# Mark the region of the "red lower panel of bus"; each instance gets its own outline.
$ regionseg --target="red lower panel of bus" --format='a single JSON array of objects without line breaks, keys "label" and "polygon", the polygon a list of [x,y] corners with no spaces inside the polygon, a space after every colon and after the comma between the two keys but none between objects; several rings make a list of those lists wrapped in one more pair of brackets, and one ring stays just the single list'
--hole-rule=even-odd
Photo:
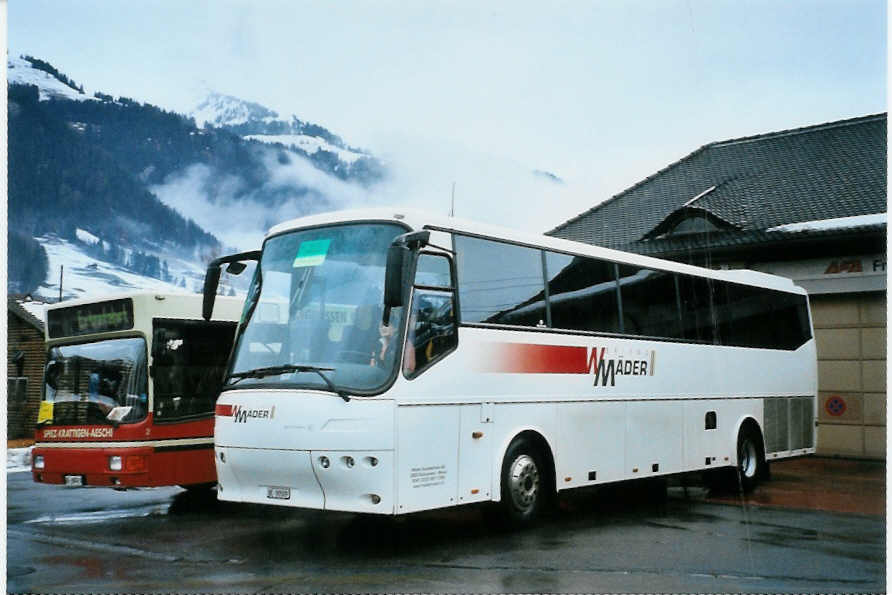
[{"label": "red lower panel of bus", "polygon": [[[32,468],[34,482],[94,486],[133,487],[149,487],[211,483],[216,481],[213,444],[208,444],[198,448],[163,450],[144,446],[103,448],[33,448],[32,460],[42,455],[44,463],[43,469]],[[121,457],[121,470],[110,470],[110,459],[116,456]],[[72,477],[66,482],[66,476]]]}]

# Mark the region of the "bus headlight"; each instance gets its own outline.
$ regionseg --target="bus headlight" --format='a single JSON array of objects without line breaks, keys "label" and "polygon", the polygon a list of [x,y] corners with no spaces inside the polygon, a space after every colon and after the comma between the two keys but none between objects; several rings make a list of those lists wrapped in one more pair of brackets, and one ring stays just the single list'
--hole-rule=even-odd
[{"label": "bus headlight", "polygon": [[109,457],[109,469],[113,471],[118,471],[122,470],[122,457],[118,455],[114,455]]},{"label": "bus headlight", "polygon": [[44,458],[42,455],[36,455],[33,460],[33,464],[35,469],[43,469],[45,465]]}]

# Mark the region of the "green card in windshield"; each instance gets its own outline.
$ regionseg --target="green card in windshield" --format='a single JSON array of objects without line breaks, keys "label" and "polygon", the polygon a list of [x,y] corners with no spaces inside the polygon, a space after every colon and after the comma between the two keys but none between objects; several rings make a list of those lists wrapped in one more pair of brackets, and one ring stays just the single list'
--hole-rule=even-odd
[{"label": "green card in windshield", "polygon": [[305,241],[301,243],[298,253],[293,263],[293,268],[317,266],[323,263],[327,254],[331,240],[329,239],[321,239],[319,240]]}]

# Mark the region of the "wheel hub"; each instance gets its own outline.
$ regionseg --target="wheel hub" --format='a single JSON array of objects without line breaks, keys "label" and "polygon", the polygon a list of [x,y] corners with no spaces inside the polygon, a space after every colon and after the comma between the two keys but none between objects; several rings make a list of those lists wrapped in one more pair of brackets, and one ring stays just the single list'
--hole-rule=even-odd
[{"label": "wheel hub", "polygon": [[757,456],[755,444],[750,440],[746,438],[741,445],[738,458],[739,460],[738,464],[740,472],[744,477],[751,478],[755,475],[757,464]]},{"label": "wheel hub", "polygon": [[528,455],[524,454],[516,458],[510,467],[509,474],[510,491],[513,503],[517,509],[523,512],[530,510],[535,506],[539,490],[540,480],[538,469],[533,458]]}]

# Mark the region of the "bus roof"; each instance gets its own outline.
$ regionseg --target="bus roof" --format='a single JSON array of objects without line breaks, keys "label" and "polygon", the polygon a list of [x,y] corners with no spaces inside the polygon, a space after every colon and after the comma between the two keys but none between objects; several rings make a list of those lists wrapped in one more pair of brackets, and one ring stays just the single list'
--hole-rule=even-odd
[{"label": "bus roof", "polygon": [[415,231],[426,228],[478,236],[515,243],[638,266],[659,269],[802,294],[807,292],[787,278],[746,269],[716,270],[572,241],[438,214],[422,210],[393,207],[334,211],[313,215],[286,221],[271,228],[266,238],[296,229],[350,222],[391,222],[407,225]]},{"label": "bus roof", "polygon": [[[69,300],[47,305],[46,311],[54,310],[129,298],[133,300],[134,305],[141,304],[146,305],[151,304],[154,314],[172,318],[195,319],[201,319],[201,311],[203,296],[199,294],[183,292],[179,293],[170,292],[134,291]],[[213,320],[235,321],[239,320],[244,299],[239,297],[218,296],[215,302],[214,315]]]}]

